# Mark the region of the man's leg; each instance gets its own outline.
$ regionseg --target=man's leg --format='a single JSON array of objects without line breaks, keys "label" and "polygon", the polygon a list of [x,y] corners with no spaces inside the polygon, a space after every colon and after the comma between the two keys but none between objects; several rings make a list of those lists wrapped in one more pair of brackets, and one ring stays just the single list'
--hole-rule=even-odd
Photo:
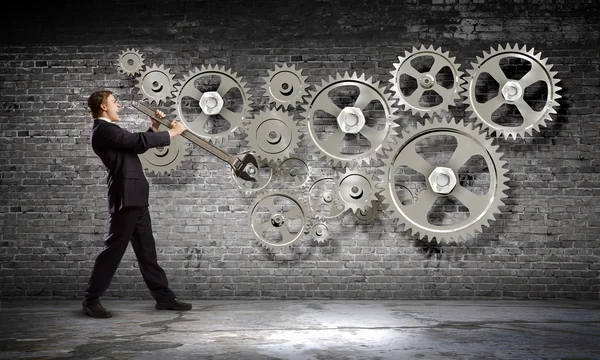
[{"label": "man's leg", "polygon": [[127,248],[130,239],[135,228],[136,220],[139,216],[140,212],[140,208],[125,208],[110,215],[108,230],[104,248],[97,257],[91,274],[85,294],[84,299],[86,303],[93,304],[97,302],[99,298],[108,288]]},{"label": "man's leg", "polygon": [[152,230],[150,214],[147,207],[142,210],[142,215],[138,218],[131,240],[132,246],[137,258],[141,273],[144,280],[153,297],[158,301],[172,300],[176,295],[169,289],[166,275],[162,267],[158,264],[155,241]]}]

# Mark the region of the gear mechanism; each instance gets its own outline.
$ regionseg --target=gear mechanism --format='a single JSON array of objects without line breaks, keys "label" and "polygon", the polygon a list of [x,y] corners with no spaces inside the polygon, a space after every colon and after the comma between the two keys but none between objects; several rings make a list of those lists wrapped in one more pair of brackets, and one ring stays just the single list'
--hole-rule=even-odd
[{"label": "gear mechanism", "polygon": [[[460,65],[455,63],[455,58],[449,58],[449,52],[443,52],[441,48],[435,49],[430,45],[427,49],[423,45],[418,49],[414,47],[411,52],[405,50],[405,57],[398,56],[399,63],[394,63],[395,70],[391,72],[393,78],[389,81],[393,84],[390,90],[394,93],[393,97],[406,109],[410,110],[413,115],[418,114],[422,117],[427,114],[431,117],[436,113],[441,116],[443,111],[448,111],[450,106],[455,106],[455,100],[460,100],[460,95],[463,71],[459,71]],[[409,91],[412,87],[406,86],[416,81],[416,89]],[[409,76],[412,81],[405,81],[403,75]],[[431,66],[425,65],[429,59],[433,59]],[[450,74],[443,72],[448,67]],[[429,69],[421,69],[422,65]],[[438,101],[434,101],[436,93]]]},{"label": "gear mechanism", "polygon": [[270,110],[259,112],[247,125],[247,129],[249,146],[256,152],[257,158],[274,163],[280,162],[290,157],[300,146],[300,125],[294,120],[293,115],[285,111]]},{"label": "gear mechanism", "polygon": [[328,219],[337,217],[343,213],[346,209],[340,198],[336,196],[335,186],[336,188],[336,179],[333,177],[323,177],[314,181],[309,187],[308,193],[309,199],[309,204],[312,212],[324,219]]},{"label": "gear mechanism", "polygon": [[[172,139],[170,145],[167,146],[151,148],[145,152],[138,155],[144,169],[148,170],[157,174],[167,174],[176,169],[180,166],[187,152],[187,142],[183,138],[178,136]],[[165,125],[159,125],[159,131],[167,131],[168,129]]]},{"label": "gear mechanism", "polygon": [[295,188],[304,187],[310,177],[310,168],[304,160],[297,158],[292,157],[285,160],[280,164],[278,170],[277,168],[278,180],[279,182],[284,185],[291,188]]},{"label": "gear mechanism", "polygon": [[176,87],[172,109],[176,118],[185,124],[190,131],[214,144],[219,143],[233,135],[242,126],[244,121],[249,117],[250,105],[250,94],[245,82],[235,74],[221,66],[211,65],[207,67],[203,65],[200,70],[190,71]]},{"label": "gear mechanism", "polygon": [[[398,126],[394,121],[396,117],[392,114],[397,110],[392,107],[392,102],[389,95],[385,93],[385,88],[380,86],[379,82],[375,83],[370,79],[365,79],[364,74],[359,76],[355,73],[350,76],[346,72],[344,76],[339,74],[334,78],[330,76],[329,81],[322,81],[322,85],[316,87],[315,91],[311,92],[302,114],[307,122],[308,136],[320,155],[333,163],[334,167],[339,164],[344,167],[353,163],[362,161],[368,163],[372,160],[377,160],[377,155],[382,155],[384,147],[391,137],[397,133],[393,129]],[[358,91],[356,99],[349,94]],[[328,135],[325,139],[322,135]]]},{"label": "gear mechanism", "polygon": [[254,177],[256,181],[247,181],[235,175],[235,171],[231,167],[231,175],[234,181],[239,188],[247,195],[255,195],[257,192],[262,191],[270,184],[273,178],[274,170],[272,165],[265,161],[258,161],[258,167],[256,175]]},{"label": "gear mechanism", "polygon": [[150,67],[146,67],[136,79],[137,80],[136,87],[138,88],[138,92],[142,97],[142,99],[158,105],[161,101],[165,102],[172,97],[173,92],[176,90],[175,86],[177,82],[174,79],[175,75],[170,72],[170,69],[165,69],[163,65],[158,66],[154,65]]},{"label": "gear mechanism", "polygon": [[322,244],[326,242],[330,238],[331,230],[329,226],[323,218],[316,217],[309,221],[308,228],[308,235],[311,239],[317,243]]},{"label": "gear mechanism", "polygon": [[135,49],[128,49],[121,52],[118,59],[116,66],[119,72],[130,76],[134,76],[142,71],[145,66],[144,61],[144,55]]},{"label": "gear mechanism", "polygon": [[[390,155],[384,162],[382,181],[382,204],[386,209],[387,214],[398,219],[412,234],[420,234],[420,239],[426,236],[430,242],[435,237],[439,242],[445,239],[457,240],[482,231],[482,226],[489,226],[489,220],[495,220],[494,214],[499,213],[507,189],[506,162],[500,159],[502,155],[498,150],[498,145],[492,145],[492,139],[487,138],[477,126],[440,118],[412,128],[403,135],[392,148]],[[431,142],[434,136],[450,137],[456,140],[456,147],[447,161],[435,166],[417,152],[419,144]],[[421,174],[426,181],[426,190],[420,192],[414,201],[407,201],[399,197],[397,193],[397,177],[416,177],[415,172]],[[471,164],[474,159],[483,163],[480,168],[487,172],[481,176],[489,182],[489,186],[479,186],[478,194],[467,187],[465,180],[473,177],[468,170],[474,168]],[[450,204],[450,197],[459,201],[463,206]],[[448,213],[448,209],[463,210],[463,213]],[[461,215],[457,219],[447,219],[445,215]],[[468,208],[468,213],[464,213],[464,208]],[[437,199],[442,198],[441,205]],[[438,155],[434,149],[433,155]]]},{"label": "gear mechanism", "polygon": [[307,226],[307,212],[308,208],[301,197],[284,191],[272,191],[261,194],[250,207],[249,216],[249,223],[253,234],[262,246],[269,250],[275,250],[290,247],[304,234]]},{"label": "gear mechanism", "polygon": [[344,211],[351,209],[353,213],[360,211],[365,212],[374,206],[373,202],[377,201],[376,195],[377,191],[375,184],[374,174],[370,174],[367,169],[356,166],[353,168],[346,168],[344,173],[338,175],[336,180],[335,193],[337,198],[339,198],[344,206]]},{"label": "gear mechanism", "polygon": [[297,70],[293,64],[290,66],[283,64],[282,66],[276,65],[274,70],[269,70],[269,76],[262,78],[266,82],[263,86],[269,98],[269,103],[275,103],[276,110],[281,107],[285,110],[289,107],[297,104],[303,102],[303,96],[308,95],[307,88],[310,86],[305,83],[308,77],[303,75],[301,70]]},{"label": "gear mechanism", "polygon": [[[552,65],[547,65],[547,59],[541,59],[541,53],[534,54],[534,49],[527,50],[525,45],[521,48],[516,44],[512,47],[508,43],[505,48],[499,45],[497,49],[491,48],[489,53],[484,52],[483,57],[477,57],[477,62],[470,65],[474,68],[468,71],[467,82],[463,96],[467,98],[464,102],[468,105],[466,110],[471,112],[471,117],[483,123],[483,130],[487,130],[489,135],[503,136],[507,139],[511,138],[515,139],[520,136],[532,135],[533,130],[540,131],[540,127],[546,127],[546,121],[552,121],[551,114],[556,114],[554,107],[559,105],[556,100],[562,97],[556,93],[562,88],[556,85],[560,80],[555,78],[557,72],[551,71]],[[523,120],[513,126],[508,126],[503,119],[494,120],[493,115],[503,106],[515,106]],[[484,99],[491,94],[490,89],[486,89],[486,94],[481,94],[478,80],[486,78],[482,75],[490,75],[498,87],[496,95],[490,99]],[[515,58],[524,64],[524,68],[529,70],[519,78],[519,73],[507,75],[501,65],[507,63],[514,67],[511,62],[515,62]],[[527,95],[545,92],[540,96],[543,100],[532,100]],[[481,99],[482,95],[488,95]]]}]

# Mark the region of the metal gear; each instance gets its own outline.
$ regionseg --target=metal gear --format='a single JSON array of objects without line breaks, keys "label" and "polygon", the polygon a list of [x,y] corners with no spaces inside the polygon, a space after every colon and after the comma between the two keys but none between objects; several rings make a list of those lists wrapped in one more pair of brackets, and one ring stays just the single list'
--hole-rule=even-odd
[{"label": "metal gear", "polygon": [[309,221],[307,235],[315,242],[321,244],[325,243],[330,237],[331,231],[329,226],[324,219],[317,216]]},{"label": "metal gear", "polygon": [[[562,97],[556,93],[562,88],[556,85],[560,80],[555,78],[557,72],[550,70],[553,65],[547,65],[547,58],[541,59],[541,53],[534,54],[534,49],[527,50],[525,44],[520,50],[517,43],[512,48],[508,43],[504,49],[500,44],[497,49],[491,48],[489,54],[484,52],[482,57],[477,57],[477,62],[471,64],[472,68],[468,70],[467,83],[463,95],[467,98],[464,102],[468,105],[466,110],[471,112],[470,117],[482,122],[482,129],[487,130],[490,137],[493,133],[498,137],[503,136],[507,139],[511,138],[515,139],[520,136],[532,135],[533,130],[540,131],[540,127],[546,127],[546,121],[552,121],[551,114],[556,114],[554,107],[559,105],[556,100]],[[484,73],[488,73],[498,83],[499,87],[497,96],[485,102],[479,102],[476,97],[476,86],[478,78]],[[516,106],[523,120],[519,126],[504,126],[492,120],[492,114],[504,104]],[[500,67],[500,61],[506,58],[517,58],[531,63],[531,69],[520,79],[509,79]],[[525,101],[524,96],[526,88],[541,81],[545,83],[547,94],[543,108],[537,112]]]},{"label": "metal gear", "polygon": [[302,198],[287,192],[278,190],[264,193],[257,197],[250,208],[249,215],[249,223],[253,234],[262,246],[269,250],[283,249],[289,247],[303,235],[307,226],[307,214],[308,208]]},{"label": "metal gear", "polygon": [[[329,81],[325,81],[312,92],[303,107],[303,116],[307,122],[308,136],[320,155],[333,163],[333,167],[340,165],[344,167],[349,164],[362,161],[368,163],[372,160],[377,160],[377,155],[383,155],[383,150],[390,138],[396,134],[395,129],[398,125],[393,121],[397,118],[393,114],[396,110],[392,106],[390,95],[385,93],[385,87],[380,87],[379,82],[374,83],[369,79],[365,80],[365,75],[357,76],[356,72],[350,76],[347,72],[343,76],[339,74],[334,78],[330,76]],[[342,90],[349,87],[359,89],[359,94],[352,106],[346,106],[342,109],[329,97],[332,90]],[[373,102],[381,104],[383,111],[383,116],[377,116],[382,111],[366,109]],[[322,112],[338,119],[334,122],[330,121],[326,124],[327,116],[323,117]],[[319,135],[330,133],[328,137],[320,140]],[[374,121],[379,122],[372,126],[368,125]],[[350,150],[344,153],[340,147],[344,144],[343,150]],[[350,133],[350,139],[344,139]],[[328,130],[333,129],[332,134]]]},{"label": "metal gear", "polygon": [[[214,144],[219,143],[235,134],[249,116],[250,106],[250,94],[245,82],[229,69],[212,64],[207,67],[203,65],[200,70],[198,68],[188,73],[180,83],[176,85],[176,90],[174,94],[174,103],[171,107],[176,118],[185,124],[188,130]],[[218,77],[219,83],[215,83]]]},{"label": "metal gear", "polygon": [[277,175],[280,183],[286,186],[293,188],[297,188],[302,187],[306,184],[310,177],[310,168],[304,160],[297,158],[288,158],[282,162],[279,166],[277,170]]},{"label": "metal gear", "polygon": [[376,196],[377,190],[375,186],[376,182],[373,172],[370,174],[367,169],[356,166],[353,168],[346,168],[344,173],[338,174],[335,184],[335,190],[336,197],[340,199],[344,207],[344,212],[349,209],[354,213],[358,211],[366,212],[368,208],[373,207],[373,202],[378,201]]},{"label": "metal gear", "polygon": [[138,92],[142,97],[143,100],[147,100],[151,103],[155,103],[158,105],[161,101],[165,102],[172,97],[173,92],[176,90],[175,86],[177,82],[174,79],[175,75],[171,73],[170,69],[166,68],[162,65],[156,67],[155,63],[152,67],[147,67],[140,73],[139,77],[136,77],[137,82],[135,86],[138,88]]},{"label": "metal gear", "polygon": [[356,221],[360,224],[368,224],[373,222],[377,217],[378,212],[379,208],[379,204],[377,201],[374,205],[364,210],[360,209],[354,212],[354,214]]},{"label": "metal gear", "polygon": [[300,137],[301,135],[299,122],[295,121],[293,115],[284,111],[268,110],[266,111],[261,111],[252,119],[247,124],[246,130],[248,135],[247,139],[250,147],[254,150],[258,159],[265,160],[274,163],[282,161],[290,157],[300,146]]},{"label": "metal gear", "polygon": [[[504,204],[502,199],[508,197],[503,193],[509,188],[505,184],[508,170],[503,168],[507,163],[500,159],[502,155],[498,150],[498,145],[492,145],[492,139],[486,137],[476,125],[441,118],[420,124],[406,132],[393,146],[389,157],[385,159],[381,184],[382,204],[388,215],[396,218],[405,225],[405,229],[415,234],[420,234],[420,238],[427,236],[430,242],[435,237],[439,242],[445,239],[457,240],[482,231],[482,226],[489,226],[489,220],[495,220],[495,214],[500,212],[499,207]],[[477,195],[460,184],[456,179],[460,168],[474,155],[482,157],[489,172],[489,188],[485,195]],[[416,152],[415,143],[433,136],[452,136],[456,140],[457,146],[450,158],[443,166],[433,166]],[[467,219],[454,224],[433,225],[429,222],[428,215],[437,198],[444,195],[452,196],[460,201],[469,210]],[[404,165],[420,173],[427,179],[426,190],[421,192],[414,202],[407,204],[397,196],[395,179],[398,169]]]},{"label": "metal gear", "polygon": [[140,73],[145,66],[144,61],[144,56],[137,49],[128,49],[120,52],[116,67],[119,72],[131,76],[133,76]]},{"label": "metal gear", "polygon": [[309,199],[309,204],[312,212],[324,219],[334,218],[342,214],[346,210],[340,198],[336,196],[335,186],[336,188],[336,179],[333,177],[322,177],[315,181],[310,186],[308,191]]},{"label": "metal gear", "polygon": [[281,107],[285,110],[290,106],[294,106],[298,103],[303,102],[303,96],[309,95],[307,91],[309,85],[305,83],[308,77],[303,75],[301,70],[296,70],[294,63],[290,66],[283,64],[282,66],[276,65],[274,70],[269,70],[269,76],[262,78],[266,82],[262,87],[265,89],[269,99],[269,103],[275,103],[276,110]]},{"label": "metal gear", "polygon": [[[157,174],[167,174],[176,169],[180,166],[187,152],[187,142],[181,137],[176,137],[171,140],[171,144],[167,146],[151,148],[145,152],[138,155],[144,169],[148,170]],[[165,125],[159,125],[159,131],[167,131],[168,129]]]},{"label": "metal gear", "polygon": [[272,166],[268,162],[264,161],[258,161],[258,170],[255,176],[256,181],[248,181],[244,180],[236,175],[232,167],[231,170],[231,175],[234,181],[239,188],[247,195],[255,194],[260,191],[264,190],[271,182],[273,178],[274,170]]},{"label": "metal gear", "polygon": [[[399,63],[394,63],[395,70],[391,72],[393,77],[390,81],[392,84],[391,90],[394,94],[393,97],[406,109],[410,110],[413,115],[417,114],[422,117],[426,114],[431,117],[436,113],[441,116],[443,111],[448,111],[450,106],[456,106],[455,100],[460,100],[461,85],[465,81],[461,78],[464,73],[459,70],[460,64],[455,64],[455,57],[449,58],[449,52],[443,52],[441,48],[435,49],[430,45],[427,49],[423,45],[418,49],[414,46],[411,52],[405,50],[405,57],[398,56]],[[451,87],[443,86],[437,75],[447,66],[452,74],[452,83]],[[407,75],[416,80],[417,85],[416,89],[409,94],[405,95],[406,86],[403,86],[401,75]],[[432,57],[434,61],[429,70],[421,72],[414,67],[413,61],[425,60]],[[441,97],[441,102],[431,105],[425,105],[430,102],[423,98],[431,90]]]}]

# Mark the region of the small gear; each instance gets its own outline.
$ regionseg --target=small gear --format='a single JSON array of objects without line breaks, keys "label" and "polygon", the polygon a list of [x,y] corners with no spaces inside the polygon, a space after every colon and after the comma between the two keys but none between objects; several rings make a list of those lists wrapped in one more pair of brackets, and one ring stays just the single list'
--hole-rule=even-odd
[{"label": "small gear", "polygon": [[319,217],[315,217],[309,221],[308,226],[308,230],[307,232],[309,237],[315,242],[321,244],[325,243],[330,238],[331,230],[329,226],[324,219]]},{"label": "small gear", "polygon": [[280,183],[291,188],[297,188],[302,187],[306,184],[310,177],[310,168],[304,160],[297,158],[292,157],[285,160],[280,164],[277,170],[277,175],[279,183]]},{"label": "small gear", "polygon": [[[231,167],[231,175],[234,181],[239,188],[247,195],[255,195],[257,192],[262,191],[271,183],[274,174],[274,170],[272,165],[265,161],[257,161],[258,165],[258,169],[257,173],[254,177],[257,181],[247,181],[235,175],[235,171]],[[246,151],[241,154],[247,153]]]},{"label": "small gear", "polygon": [[[385,159],[381,184],[382,203],[388,215],[396,218],[405,225],[405,229],[415,234],[420,234],[420,238],[427,236],[430,242],[434,237],[439,242],[445,239],[457,240],[482,231],[482,226],[489,226],[489,220],[495,220],[495,214],[500,212],[499,208],[503,203],[504,193],[509,187],[504,183],[509,180],[506,176],[505,161],[501,160],[502,153],[498,152],[498,145],[492,145],[492,139],[486,137],[476,125],[441,118],[436,120],[431,120],[410,129],[393,146],[389,157]],[[448,160],[440,166],[434,166],[417,153],[416,144],[423,140],[429,140],[434,136],[453,137],[458,145]],[[489,172],[489,186],[485,194],[479,196],[459,183],[459,171],[473,156],[480,157],[485,163],[483,168]],[[468,217],[458,222],[450,224],[444,222],[438,225],[430,222],[428,216],[438,198],[443,196],[451,196],[460,201],[468,210]],[[406,201],[397,195],[396,177],[401,167],[409,167],[410,171],[402,170],[414,178],[414,171],[421,173],[426,180],[426,190],[420,192],[414,201]]]},{"label": "small gear", "polygon": [[[464,72],[459,71],[460,64],[455,64],[455,58],[449,58],[449,52],[442,52],[441,48],[435,49],[431,45],[427,48],[423,45],[418,49],[413,47],[412,52],[405,51],[405,57],[398,56],[399,63],[394,63],[395,70],[390,73],[394,76],[390,81],[392,85],[391,90],[394,94],[393,96],[406,109],[410,110],[413,115],[417,114],[422,117],[426,114],[431,117],[436,113],[441,116],[443,111],[448,111],[449,106],[456,106],[455,100],[460,100],[461,85],[465,81],[461,78]],[[416,81],[417,88],[410,93],[401,75],[408,75]],[[435,61],[426,71],[420,71],[413,65],[431,58]],[[442,100],[432,104],[425,97],[434,91]],[[444,81],[443,74],[439,72],[447,66],[450,70],[452,80]]]},{"label": "small gear", "polygon": [[333,177],[322,177],[312,183],[309,187],[308,193],[309,199],[309,204],[312,212],[324,219],[328,219],[337,217],[343,213],[346,210],[340,198],[336,196],[335,186],[336,188],[336,179]]},{"label": "small gear", "polygon": [[303,102],[303,96],[309,95],[307,91],[309,85],[305,84],[308,77],[303,75],[301,70],[297,70],[293,64],[290,66],[283,64],[282,66],[276,65],[274,70],[269,70],[269,76],[262,78],[266,83],[262,86],[265,90],[269,98],[269,103],[275,103],[276,110],[281,107],[285,110],[289,107]]},{"label": "small gear", "polygon": [[138,88],[138,92],[142,97],[143,100],[147,100],[151,103],[155,103],[158,105],[161,101],[165,102],[172,97],[173,92],[176,90],[175,86],[177,82],[174,79],[175,75],[171,73],[170,69],[165,69],[163,65],[157,66],[154,64],[153,66],[145,68],[138,77],[136,77],[137,82],[135,86]]},{"label": "small gear", "polygon": [[366,168],[362,168],[357,165],[352,168],[346,168],[344,173],[338,174],[335,184],[335,191],[336,197],[340,199],[346,210],[351,209],[353,213],[360,211],[366,212],[368,208],[373,207],[373,202],[378,201],[376,196],[377,190],[375,186],[376,182],[373,173],[369,173]]},{"label": "small gear", "polygon": [[[380,87],[379,81],[375,83],[370,79],[365,80],[365,75],[358,76],[355,72],[351,77],[347,72],[343,76],[339,74],[334,78],[330,76],[328,81],[322,81],[322,85],[318,86],[306,101],[302,115],[307,121],[308,138],[321,156],[332,162],[334,167],[340,165],[344,167],[349,164],[362,161],[368,163],[372,160],[377,160],[377,155],[383,155],[383,149],[388,146],[389,139],[397,133],[393,129],[398,126],[394,121],[396,117],[392,114],[398,109],[393,108],[390,95],[385,93],[385,87]],[[351,106],[338,106],[339,100],[348,98],[348,89],[358,90],[358,95]],[[325,139],[322,135],[328,135]]]},{"label": "small gear", "polygon": [[[498,137],[503,136],[507,139],[511,138],[515,139],[520,136],[532,135],[533,130],[540,131],[540,127],[546,127],[546,121],[552,121],[551,114],[556,114],[554,107],[559,105],[556,100],[562,97],[556,93],[562,88],[557,86],[560,80],[555,78],[557,72],[551,71],[552,65],[547,65],[547,58],[541,59],[541,53],[534,54],[534,49],[527,50],[525,45],[520,49],[516,43],[512,48],[508,43],[505,48],[499,45],[497,49],[491,48],[489,54],[484,52],[482,57],[477,57],[477,62],[471,64],[473,69],[468,70],[467,83],[463,95],[467,98],[464,102],[468,105],[466,111],[472,112],[470,118],[475,118],[483,124],[482,130],[487,130],[490,137],[493,133]],[[493,113],[504,105],[516,106],[522,118],[522,123],[515,126],[507,126],[492,120]],[[531,65],[527,73],[517,80],[512,76],[508,77],[500,66],[501,60],[511,58],[517,58]],[[477,83],[480,76],[487,73],[498,83],[498,95],[484,102],[478,101],[479,89]],[[543,106],[537,111],[526,101],[525,97],[527,88],[533,85],[532,89],[536,88],[539,82],[543,83],[543,87],[547,90],[547,94],[543,100]]]},{"label": "small gear", "polygon": [[300,146],[300,124],[294,120],[293,115],[284,111],[268,110],[266,111],[261,111],[252,119],[247,124],[248,144],[255,151],[257,158],[274,163],[282,161],[290,157]]},{"label": "small gear", "polygon": [[[157,174],[167,174],[176,169],[180,166],[187,152],[187,142],[180,136],[171,139],[170,145],[167,146],[151,148],[145,152],[138,155],[144,169],[146,169]],[[165,125],[159,125],[159,131],[167,131],[168,129]]]},{"label": "small gear", "polygon": [[138,50],[134,49],[128,49],[121,52],[118,59],[116,66],[119,72],[130,76],[134,76],[142,71],[145,65],[144,62],[144,56]]},{"label": "small gear", "polygon": [[189,131],[212,143],[217,144],[233,136],[248,118],[250,110],[250,94],[245,82],[229,69],[213,65],[207,67],[203,65],[200,70],[198,68],[188,73],[180,83],[175,85],[174,103],[171,107],[176,118],[185,124]]},{"label": "small gear", "polygon": [[369,224],[373,222],[377,217],[378,212],[379,208],[379,204],[377,201],[373,206],[369,207],[365,210],[359,209],[354,212],[354,214],[356,221],[360,224]]},{"label": "small gear", "polygon": [[283,249],[292,246],[305,232],[307,225],[307,213],[308,209],[303,198],[298,195],[284,191],[271,191],[260,194],[250,207],[249,216],[249,224],[253,234],[262,246],[269,250]]}]

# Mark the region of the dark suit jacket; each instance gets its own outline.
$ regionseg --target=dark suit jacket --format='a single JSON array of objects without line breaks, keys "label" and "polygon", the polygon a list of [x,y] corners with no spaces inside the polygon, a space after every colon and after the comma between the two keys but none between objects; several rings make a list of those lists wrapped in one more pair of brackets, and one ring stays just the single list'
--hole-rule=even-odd
[{"label": "dark suit jacket", "polygon": [[148,206],[149,186],[140,161],[138,155],[153,147],[166,146],[170,145],[170,137],[168,131],[156,132],[140,132],[132,133],[113,123],[100,119],[95,119],[93,125],[90,139],[93,151],[98,155],[108,172],[107,178],[108,190],[108,209],[110,214],[128,206]]}]

